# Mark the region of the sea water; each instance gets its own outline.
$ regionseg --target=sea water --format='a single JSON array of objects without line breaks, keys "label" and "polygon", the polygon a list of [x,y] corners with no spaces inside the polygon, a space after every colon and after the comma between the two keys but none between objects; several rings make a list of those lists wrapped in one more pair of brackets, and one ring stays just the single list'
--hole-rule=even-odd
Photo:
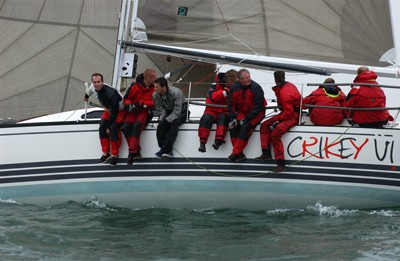
[{"label": "sea water", "polygon": [[29,205],[9,200],[0,202],[0,260],[183,260],[343,260],[400,260],[400,208],[360,210],[356,209],[338,209],[334,206],[327,206],[320,202],[303,209],[279,209],[260,211],[250,211],[234,209],[129,209],[112,206],[96,201],[83,203],[69,202],[60,205],[45,207]]}]

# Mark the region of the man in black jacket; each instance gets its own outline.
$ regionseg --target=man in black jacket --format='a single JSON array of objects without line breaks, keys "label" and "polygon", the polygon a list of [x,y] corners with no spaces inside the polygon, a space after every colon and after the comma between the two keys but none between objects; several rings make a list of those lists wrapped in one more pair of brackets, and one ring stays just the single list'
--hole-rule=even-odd
[{"label": "man in black jacket", "polygon": [[92,76],[92,82],[98,97],[100,103],[104,109],[104,112],[101,118],[99,130],[100,141],[103,153],[98,163],[105,163],[111,156],[110,165],[116,165],[118,160],[119,150],[121,143],[121,139],[120,128],[126,112],[123,108],[122,98],[117,90],[103,83],[103,76],[99,73],[94,73]]}]

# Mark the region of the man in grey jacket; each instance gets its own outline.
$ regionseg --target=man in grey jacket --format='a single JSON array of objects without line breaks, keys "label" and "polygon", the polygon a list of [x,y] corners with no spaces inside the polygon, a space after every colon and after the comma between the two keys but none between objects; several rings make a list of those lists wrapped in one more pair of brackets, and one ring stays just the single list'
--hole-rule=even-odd
[{"label": "man in grey jacket", "polygon": [[154,87],[155,91],[152,96],[155,107],[159,114],[159,123],[157,129],[157,138],[160,149],[155,155],[160,158],[172,158],[173,156],[172,149],[177,136],[180,125],[185,122],[187,109],[187,104],[184,96],[181,90],[175,87],[169,87],[167,81],[163,76],[155,80]]}]

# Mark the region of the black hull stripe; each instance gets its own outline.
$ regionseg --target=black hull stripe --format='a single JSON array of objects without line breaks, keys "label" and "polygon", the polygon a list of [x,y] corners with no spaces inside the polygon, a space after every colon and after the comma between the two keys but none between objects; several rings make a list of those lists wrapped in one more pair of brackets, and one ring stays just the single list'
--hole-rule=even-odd
[{"label": "black hull stripe", "polygon": [[[136,162],[139,164],[134,163],[133,166],[139,166],[144,163],[146,164],[155,163],[164,164],[165,162],[189,164],[202,163],[213,164],[211,163],[219,164],[224,168],[242,168],[246,169],[250,166],[255,165],[265,165],[268,167],[269,164],[274,165],[276,164],[274,160],[264,162],[251,159],[248,159],[242,162],[236,163],[237,162],[232,163],[226,158],[176,158],[168,160],[153,158],[145,158],[142,160]],[[287,161],[287,163],[290,167],[303,166],[340,169],[340,168],[347,169],[353,169],[359,171],[367,170],[378,171],[380,170],[385,171],[392,171],[400,175],[400,166],[394,165],[377,165],[371,164],[349,163],[344,161],[339,163],[335,162],[315,161],[303,160],[305,161]],[[84,159],[82,160],[54,161],[48,162],[27,163],[9,164],[0,164],[0,175],[5,171],[16,169],[45,168],[48,168],[60,166],[87,165],[108,166],[107,164],[103,165],[97,165],[96,163],[99,159]],[[120,158],[118,167],[127,167],[132,168],[132,166],[126,166],[126,158]]]},{"label": "black hull stripe", "polygon": [[[0,185],[3,185],[13,183],[18,183],[46,181],[69,180],[101,178],[112,178],[116,179],[120,177],[136,177],[140,178],[151,177],[194,177],[192,176],[203,177],[219,176],[217,175],[211,175],[207,172],[194,172],[191,170],[187,170],[177,171],[173,173],[154,170],[154,171],[145,172],[141,173],[129,171],[112,172],[98,173],[100,172],[93,173],[83,172],[72,174],[57,174],[45,176],[34,176],[11,178],[6,178],[2,179]],[[315,181],[331,182],[352,183],[360,184],[381,185],[400,188],[400,180],[392,180],[374,179],[350,177],[334,176],[309,175],[305,174],[292,174],[288,173],[272,174],[270,173],[255,177],[253,178],[263,178],[267,181],[268,179],[291,180],[299,180],[312,182]],[[230,177],[247,177],[240,172],[235,174],[232,173]]]},{"label": "black hull stripe", "polygon": [[226,159],[212,159],[199,158],[190,160],[200,163],[197,165],[184,159],[175,159],[168,161],[156,159],[145,159],[130,166],[125,165],[125,161],[123,158],[117,166],[93,164],[96,160],[85,160],[61,162],[53,162],[43,163],[3,165],[0,169],[0,184],[8,184],[18,182],[45,181],[57,180],[103,178],[132,177],[167,177],[171,176],[222,177],[222,178],[237,177],[298,180],[355,183],[380,185],[400,187],[400,175],[399,171],[383,170],[381,166],[372,165],[368,166],[357,164],[341,164],[339,168],[334,168],[332,164],[302,162],[289,167],[288,171],[278,174],[270,173],[271,168],[275,165],[274,161],[270,161],[263,163],[253,160],[247,160],[246,162],[230,164]]}]

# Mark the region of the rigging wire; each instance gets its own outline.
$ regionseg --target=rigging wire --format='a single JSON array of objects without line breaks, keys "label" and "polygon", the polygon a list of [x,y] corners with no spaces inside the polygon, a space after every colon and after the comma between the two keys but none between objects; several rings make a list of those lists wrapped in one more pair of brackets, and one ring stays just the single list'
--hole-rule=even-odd
[{"label": "rigging wire", "polygon": [[215,2],[220,12],[221,16],[226,28],[228,31],[230,30],[226,20],[224,16],[222,11],[218,2],[218,0],[215,0]]}]

